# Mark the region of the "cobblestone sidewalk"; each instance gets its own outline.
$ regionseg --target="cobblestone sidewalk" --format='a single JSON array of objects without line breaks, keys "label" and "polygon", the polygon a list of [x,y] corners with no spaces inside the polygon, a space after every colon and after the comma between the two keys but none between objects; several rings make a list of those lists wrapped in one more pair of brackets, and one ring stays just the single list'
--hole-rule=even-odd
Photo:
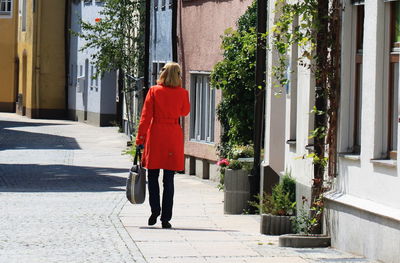
[{"label": "cobblestone sidewalk", "polygon": [[222,209],[223,192],[218,191],[215,184],[189,176],[176,175],[176,189],[172,230],[161,229],[159,223],[154,227],[147,227],[147,219],[150,212],[148,204],[134,206],[126,202],[124,189],[126,173],[130,165],[129,157],[121,155],[127,137],[117,133],[115,128],[98,128],[79,123],[67,121],[32,120],[13,114],[0,114],[0,263],[111,263],[134,262],[163,263],[199,263],[210,262],[217,263],[258,262],[275,263],[335,262],[371,262],[365,259],[329,248],[325,249],[290,249],[277,247],[277,238],[259,234],[259,217],[251,215],[224,215]]},{"label": "cobblestone sidewalk", "polygon": [[124,191],[126,173],[130,165],[129,157],[120,155],[127,139],[122,135],[117,133],[115,128],[98,128],[74,122],[64,121],[32,120],[12,114],[0,114],[0,263],[7,263],[68,263],[89,262],[98,263],[145,262],[139,251],[128,235],[117,215],[126,202]]}]

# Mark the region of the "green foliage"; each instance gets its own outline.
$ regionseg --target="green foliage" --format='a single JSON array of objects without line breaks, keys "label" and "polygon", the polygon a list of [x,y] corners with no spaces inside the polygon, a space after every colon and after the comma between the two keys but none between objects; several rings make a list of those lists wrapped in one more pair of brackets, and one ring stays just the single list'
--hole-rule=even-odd
[{"label": "green foliage", "polygon": [[248,203],[256,209],[260,213],[268,213],[274,215],[287,216],[294,215],[296,207],[295,196],[295,187],[293,187],[293,182],[295,186],[295,180],[287,176],[282,182],[274,186],[272,190],[272,195],[264,193],[262,197],[259,195],[255,196],[258,201],[252,201]]},{"label": "green foliage", "polygon": [[226,167],[219,167],[220,172],[219,177],[220,175],[219,185],[218,183],[217,187],[220,191],[223,190],[224,186],[224,180]]},{"label": "green foliage", "polygon": [[132,146],[128,146],[122,153],[124,155],[129,155],[132,159],[133,161],[133,159],[136,154],[136,146],[133,144],[130,145]]},{"label": "green foliage", "polygon": [[[120,76],[144,76],[144,70],[144,37],[145,15],[145,1],[137,0],[105,0],[103,8],[100,12],[100,20],[96,23],[80,20],[81,32],[73,32],[71,33],[84,39],[85,44],[81,50],[93,48],[98,51],[91,54],[91,62],[98,69],[95,77],[109,71],[120,70],[122,74]],[[133,133],[134,120],[133,111],[133,93],[132,95],[134,81],[129,77],[123,81],[124,84],[120,87],[123,91],[129,127],[129,132]]]},{"label": "green foliage", "polygon": [[140,61],[143,61],[144,51],[144,24],[145,4],[137,0],[105,0],[103,8],[100,12],[100,22],[92,23],[82,20],[80,21],[82,32],[72,32],[76,35],[84,39],[86,44],[82,49],[94,48],[99,50],[92,55],[92,60],[101,73],[109,71],[121,69],[125,72],[129,74],[140,68],[140,72],[135,72],[138,74],[143,74],[143,67],[141,67]]},{"label": "green foliage", "polygon": [[239,158],[249,158],[254,157],[254,149],[253,145],[246,145],[244,146],[241,145],[237,146],[233,146],[229,157],[235,160],[236,160]]},{"label": "green foliage", "polygon": [[253,137],[254,109],[255,69],[256,57],[255,59],[257,38],[256,31],[256,3],[254,2],[247,10],[244,15],[240,17],[237,23],[238,29],[227,28],[222,38],[223,60],[216,64],[211,74],[211,83],[212,87],[222,90],[222,100],[217,107],[217,116],[223,128],[223,133],[221,137],[221,144],[218,149],[220,156],[228,156],[233,145],[244,145],[251,144]]},{"label": "green foliage", "polygon": [[288,173],[287,173],[282,177],[281,182],[283,190],[285,193],[289,193],[289,199],[291,202],[295,202],[296,200],[296,194],[295,196],[296,190],[296,182],[294,178]]},{"label": "green foliage", "polygon": [[241,162],[237,160],[234,160],[230,161],[230,162],[228,166],[228,169],[237,170],[239,170],[243,168],[243,166],[242,162]]},{"label": "green foliage", "polygon": [[[294,44],[298,45],[301,54],[299,60],[303,60],[302,63],[305,67],[311,67],[310,63],[304,62],[316,58],[311,54],[315,54],[316,41],[317,15],[317,0],[306,0],[288,4],[285,0],[280,0],[275,3],[275,12],[279,12],[280,16],[274,24],[270,33],[272,41],[272,46],[278,53],[278,62],[272,67],[272,74],[278,82],[275,87],[282,89],[289,81],[286,74],[288,69],[288,55],[291,48]],[[294,25],[293,22],[297,19],[299,19],[298,24]]]},{"label": "green foliage", "polygon": [[314,229],[315,229],[319,226],[323,211],[323,204],[322,197],[320,197],[314,202],[312,207],[308,208],[307,200],[303,195],[302,200],[303,198],[302,207],[298,211],[296,217],[292,218],[292,223],[293,229],[296,233],[305,235],[309,235],[313,233]]}]

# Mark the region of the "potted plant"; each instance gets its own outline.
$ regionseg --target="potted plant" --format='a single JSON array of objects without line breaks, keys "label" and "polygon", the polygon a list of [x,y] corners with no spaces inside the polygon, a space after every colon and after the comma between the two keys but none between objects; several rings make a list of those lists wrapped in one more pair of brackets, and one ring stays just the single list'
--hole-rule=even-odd
[{"label": "potted plant", "polygon": [[229,214],[240,214],[248,208],[248,202],[250,198],[250,187],[248,177],[249,173],[247,169],[243,169],[243,163],[237,160],[230,160],[229,164],[225,170],[224,179],[224,213]]},{"label": "potted plant", "polygon": [[318,230],[323,212],[323,197],[321,196],[314,201],[310,209],[308,206],[308,202],[307,198],[303,196],[302,199],[302,207],[298,211],[297,215],[291,219],[293,227],[293,229],[296,234],[283,235],[279,237],[279,246],[286,247],[292,247],[301,248],[326,247],[330,246],[331,240],[330,236],[319,234],[315,234],[315,232],[319,232]]},{"label": "potted plant", "polygon": [[261,216],[260,232],[263,234],[272,235],[280,235],[293,232],[291,220],[295,213],[296,202],[295,201],[295,180],[290,175],[286,174],[283,177],[280,183],[273,187],[271,195],[264,193],[261,199],[259,196],[260,202],[251,202],[250,204],[255,207],[260,212]]}]

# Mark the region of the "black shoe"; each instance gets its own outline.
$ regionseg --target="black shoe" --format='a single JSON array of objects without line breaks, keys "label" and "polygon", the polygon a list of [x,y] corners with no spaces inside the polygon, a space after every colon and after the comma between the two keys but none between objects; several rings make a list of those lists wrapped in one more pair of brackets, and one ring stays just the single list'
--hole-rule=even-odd
[{"label": "black shoe", "polygon": [[153,214],[149,217],[148,221],[148,225],[151,226],[156,224],[157,218],[159,215],[160,214]]},{"label": "black shoe", "polygon": [[172,225],[167,221],[163,222],[162,223],[162,228],[164,228],[168,229],[172,227]]}]

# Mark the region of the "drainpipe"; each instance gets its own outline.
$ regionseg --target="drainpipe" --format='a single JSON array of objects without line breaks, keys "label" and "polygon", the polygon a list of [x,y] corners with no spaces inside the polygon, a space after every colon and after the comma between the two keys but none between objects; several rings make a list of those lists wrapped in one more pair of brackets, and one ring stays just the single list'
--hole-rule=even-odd
[{"label": "drainpipe", "polygon": [[173,0],[172,5],[172,26],[171,30],[172,38],[172,59],[174,62],[178,62],[177,51],[177,3],[178,5],[177,0]]},{"label": "drainpipe", "polygon": [[265,38],[261,38],[260,34],[266,34],[267,14],[266,15],[267,4],[267,0],[257,0],[257,32],[258,36],[257,39],[256,62],[256,86],[254,96],[255,94],[254,117],[254,162],[253,169],[249,177],[251,201],[257,201],[255,196],[260,193],[260,165],[263,128],[264,116],[265,90],[266,74],[265,76],[266,68],[266,42]]},{"label": "drainpipe", "polygon": [[151,13],[150,9],[151,7],[151,2],[152,1],[148,0],[146,2],[145,23],[145,42],[144,49],[145,47],[144,58],[144,68],[143,93],[143,103],[147,93],[147,92],[149,88],[149,52],[150,32],[150,17]]},{"label": "drainpipe", "polygon": [[71,0],[67,0],[65,3],[65,23],[64,27],[65,47],[65,103],[66,117],[68,118],[69,113],[68,112],[68,93],[69,83],[70,65],[69,67],[70,61],[70,38],[71,18]]},{"label": "drainpipe", "polygon": [[39,89],[40,79],[40,43],[41,37],[40,39],[41,29],[41,23],[40,25],[41,19],[41,0],[37,0],[36,3],[36,52],[35,79],[35,88],[36,110],[36,114],[31,113],[34,115],[34,118],[39,118],[40,113],[40,93]]}]

